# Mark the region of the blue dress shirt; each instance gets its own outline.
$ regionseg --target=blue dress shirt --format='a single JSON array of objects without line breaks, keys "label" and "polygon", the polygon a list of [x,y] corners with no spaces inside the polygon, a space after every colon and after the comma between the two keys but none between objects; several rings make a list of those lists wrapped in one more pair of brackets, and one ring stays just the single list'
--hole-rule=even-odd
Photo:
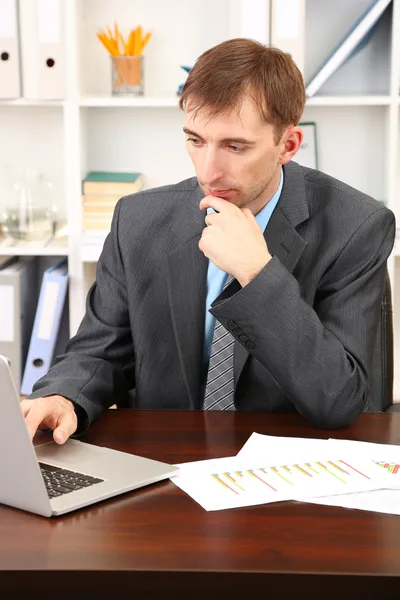
[{"label": "blue dress shirt", "polygon": [[[222,291],[226,281],[228,274],[221,270],[209,259],[207,275],[206,298],[205,325],[205,331],[203,355],[204,368],[209,361],[211,350],[212,341],[215,325],[215,317],[209,311],[211,304],[219,295]],[[262,210],[255,217],[263,233],[277,204],[280,197],[283,184],[283,169],[281,169],[281,174],[279,186],[275,194]],[[215,210],[208,207],[207,214]]]}]

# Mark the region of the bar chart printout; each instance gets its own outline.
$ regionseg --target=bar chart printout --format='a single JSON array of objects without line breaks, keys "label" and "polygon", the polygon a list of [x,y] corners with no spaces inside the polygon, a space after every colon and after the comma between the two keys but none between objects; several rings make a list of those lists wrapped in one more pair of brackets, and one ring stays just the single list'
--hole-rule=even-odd
[{"label": "bar chart printout", "polygon": [[375,452],[376,455],[381,456],[386,454],[397,454],[397,458],[393,460],[376,460],[372,461],[384,472],[387,473],[391,480],[390,485],[383,489],[371,490],[372,491],[340,495],[335,495],[324,497],[313,497],[307,501],[317,504],[329,505],[361,510],[365,510],[389,514],[400,515],[400,471],[399,448],[395,448],[395,452],[391,452],[384,448],[382,452]]},{"label": "bar chart printout", "polygon": [[243,463],[234,458],[227,458],[180,465],[181,474],[171,480],[207,510],[216,510],[288,500],[298,500],[335,494],[345,494],[381,488],[387,486],[387,472],[374,462],[369,460],[356,460],[337,458],[264,466],[249,467],[243,468]]},{"label": "bar chart printout", "polygon": [[228,492],[239,495],[258,492],[274,494],[282,492],[286,494],[289,489],[298,491],[316,485],[332,484],[346,486],[355,479],[361,479],[370,480],[369,476],[343,460],[308,462],[300,464],[264,467],[255,469],[239,470],[230,472],[212,473],[211,478]]}]

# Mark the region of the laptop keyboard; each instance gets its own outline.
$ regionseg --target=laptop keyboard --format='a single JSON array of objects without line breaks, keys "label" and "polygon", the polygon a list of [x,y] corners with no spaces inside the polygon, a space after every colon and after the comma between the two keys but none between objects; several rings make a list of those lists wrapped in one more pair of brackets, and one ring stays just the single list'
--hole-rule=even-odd
[{"label": "laptop keyboard", "polygon": [[40,463],[39,464],[41,471],[49,497],[52,498],[67,494],[73,491],[88,487],[104,481],[103,479],[96,478],[77,472],[72,471],[51,465]]}]

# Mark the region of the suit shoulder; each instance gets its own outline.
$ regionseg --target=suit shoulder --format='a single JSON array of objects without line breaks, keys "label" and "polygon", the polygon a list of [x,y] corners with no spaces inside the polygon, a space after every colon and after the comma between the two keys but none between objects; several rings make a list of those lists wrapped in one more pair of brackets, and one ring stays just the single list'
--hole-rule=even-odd
[{"label": "suit shoulder", "polygon": [[382,211],[382,214],[392,212],[381,203],[369,195],[347,184],[340,180],[320,171],[304,167],[302,167],[308,197],[311,205],[316,204],[315,209],[321,208],[321,202],[326,210],[331,207],[335,212],[339,211],[350,217],[357,214],[362,218],[367,218],[378,211]]},{"label": "suit shoulder", "polygon": [[138,240],[141,235],[148,235],[149,230],[155,228],[160,229],[171,226],[183,207],[189,203],[197,206],[196,194],[199,187],[196,177],[171,185],[167,185],[149,189],[126,196],[120,199],[115,210],[113,224],[118,230],[118,235],[124,237],[131,236],[133,229]]},{"label": "suit shoulder", "polygon": [[163,203],[170,201],[175,201],[180,198],[187,197],[187,193],[193,192],[198,185],[197,178],[193,177],[175,184],[171,184],[147,189],[121,198],[120,202],[126,207],[132,205],[137,205],[144,206],[150,202],[153,207],[159,203],[165,204]]}]

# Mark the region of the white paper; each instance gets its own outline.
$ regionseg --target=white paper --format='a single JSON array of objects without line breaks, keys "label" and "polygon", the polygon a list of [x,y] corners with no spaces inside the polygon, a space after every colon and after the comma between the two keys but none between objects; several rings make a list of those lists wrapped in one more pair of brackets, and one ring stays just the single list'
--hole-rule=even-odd
[{"label": "white paper", "polygon": [[364,458],[368,458],[380,464],[382,468],[384,468],[394,475],[398,475],[398,484],[400,488],[400,446],[396,445],[385,444],[348,440],[341,440],[330,438],[328,442],[332,445],[339,445],[342,447],[347,449],[353,453],[357,452]]},{"label": "white paper", "polygon": [[[367,510],[382,513],[400,515],[400,489],[384,489],[375,491],[334,496],[323,498],[310,499],[309,502],[313,503],[343,507],[362,510]],[[361,442],[356,442],[348,440],[330,440],[330,442],[339,443],[343,446],[345,443],[353,452],[355,451],[376,462],[392,476],[393,480],[393,486],[400,488],[400,446],[384,444]]]},{"label": "white paper", "polygon": [[267,455],[280,447],[292,450],[296,449],[300,454],[309,449],[318,450],[319,444],[329,444],[348,453],[359,456],[364,460],[370,460],[378,464],[392,476],[391,489],[386,489],[325,497],[310,498],[305,501],[310,503],[328,505],[393,514],[400,514],[400,489],[393,488],[400,488],[400,446],[384,444],[333,439],[325,440],[269,436],[253,433],[239,452],[237,456],[240,460],[251,458],[258,455]]},{"label": "white paper", "polygon": [[189,463],[179,464],[180,472],[172,481],[208,511],[255,505],[286,500],[309,498],[313,497],[356,492],[390,487],[390,476],[370,459],[363,460],[359,455],[352,457],[350,453],[340,453],[338,448],[331,447],[327,442],[316,451],[309,446],[299,451],[285,450],[283,445],[279,444],[273,457],[270,444],[267,456],[245,458],[233,457]]},{"label": "white paper", "polygon": [[259,457],[267,458],[270,456],[275,456],[278,451],[280,455],[287,454],[293,456],[297,456],[300,452],[301,454],[320,451],[325,452],[326,446],[328,439],[305,438],[274,436],[270,436],[253,432],[236,456],[240,459],[251,460],[256,459]]},{"label": "white paper", "polygon": [[344,495],[340,495],[318,498],[309,498],[305,502],[316,504],[335,506],[353,509],[364,510],[388,514],[400,515],[400,489],[380,490]]},{"label": "white paper", "polygon": [[0,342],[14,342],[14,287],[11,285],[0,285]]},{"label": "white paper", "polygon": [[37,12],[38,22],[38,40],[39,44],[58,44],[61,40],[61,25],[60,12],[61,8],[60,4],[60,0],[37,0],[38,4],[37,6],[38,14]]},{"label": "white paper", "polygon": [[51,338],[54,324],[55,312],[59,290],[59,285],[57,282],[49,281],[46,284],[41,307],[41,315],[37,335],[38,338],[44,340],[50,340]]},{"label": "white paper", "polygon": [[273,26],[276,39],[294,39],[300,36],[300,0],[274,0],[274,6],[275,10],[273,15],[274,21]]},{"label": "white paper", "polygon": [[15,38],[17,34],[16,21],[16,17],[15,0],[0,0],[0,39],[11,39]]}]

